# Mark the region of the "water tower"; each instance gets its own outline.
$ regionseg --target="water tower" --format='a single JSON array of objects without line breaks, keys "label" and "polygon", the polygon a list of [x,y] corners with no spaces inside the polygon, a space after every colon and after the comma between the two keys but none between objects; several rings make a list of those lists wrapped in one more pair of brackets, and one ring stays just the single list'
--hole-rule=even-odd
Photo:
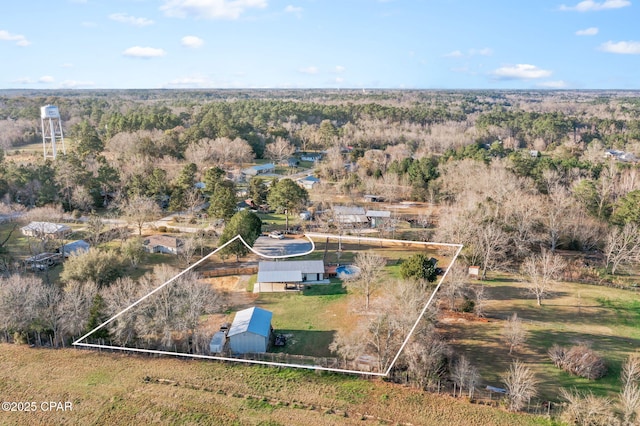
[{"label": "water tower", "polygon": [[57,155],[57,142],[61,145],[63,154],[65,154],[64,135],[63,137],[62,124],[58,108],[52,105],[48,105],[41,107],[41,119],[43,142],[43,146],[44,158],[51,158],[55,159]]}]

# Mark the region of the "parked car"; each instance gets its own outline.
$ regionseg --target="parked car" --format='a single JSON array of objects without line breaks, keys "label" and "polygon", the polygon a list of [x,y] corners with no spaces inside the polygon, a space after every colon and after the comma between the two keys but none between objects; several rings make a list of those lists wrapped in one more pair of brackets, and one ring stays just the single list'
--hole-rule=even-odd
[{"label": "parked car", "polygon": [[268,234],[268,235],[270,238],[279,239],[284,239],[284,236],[282,232],[278,231],[273,231]]}]

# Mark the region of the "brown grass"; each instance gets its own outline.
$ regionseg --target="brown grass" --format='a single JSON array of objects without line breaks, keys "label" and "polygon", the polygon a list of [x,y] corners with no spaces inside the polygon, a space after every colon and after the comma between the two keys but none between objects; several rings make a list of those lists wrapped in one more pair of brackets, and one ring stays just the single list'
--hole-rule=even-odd
[{"label": "brown grass", "polygon": [[354,425],[358,424],[489,425],[547,424],[543,419],[506,413],[498,409],[468,404],[448,397],[434,395],[377,380],[370,381],[344,376],[303,371],[197,361],[187,361],[170,358],[153,358],[67,349],[60,350],[34,349],[23,346],[1,344],[0,349],[0,391],[5,401],[72,401],[72,412],[0,413],[0,423],[12,425],[89,424],[178,424],[253,425],[268,421],[275,425]]}]

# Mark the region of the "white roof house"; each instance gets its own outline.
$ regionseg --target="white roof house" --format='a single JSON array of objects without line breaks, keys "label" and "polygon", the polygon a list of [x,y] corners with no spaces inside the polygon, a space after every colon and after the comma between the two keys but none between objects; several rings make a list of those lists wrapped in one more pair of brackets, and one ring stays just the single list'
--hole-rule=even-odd
[{"label": "white roof house", "polygon": [[65,225],[47,222],[36,222],[34,221],[21,228],[23,235],[41,238],[61,238],[71,233],[72,231],[70,227]]},{"label": "white roof house", "polygon": [[263,261],[259,262],[257,282],[299,283],[305,281],[318,281],[323,279],[325,269],[323,260],[308,260],[304,261]]},{"label": "white roof house", "polygon": [[320,179],[310,175],[300,179],[297,181],[299,185],[303,187],[308,190],[313,189],[314,186],[320,183]]},{"label": "white roof house", "polygon": [[62,248],[62,252],[65,258],[71,255],[80,255],[90,250],[90,244],[83,240],[78,240],[65,244]]},{"label": "white roof house", "polygon": [[257,165],[247,168],[243,169],[241,173],[245,176],[257,176],[255,175],[274,173],[275,171],[275,165],[271,163],[266,163],[268,164]]},{"label": "white roof house", "polygon": [[228,332],[229,346],[232,353],[259,353],[266,352],[268,348],[272,329],[271,322],[273,313],[258,307],[253,307],[237,312],[232,324]]}]

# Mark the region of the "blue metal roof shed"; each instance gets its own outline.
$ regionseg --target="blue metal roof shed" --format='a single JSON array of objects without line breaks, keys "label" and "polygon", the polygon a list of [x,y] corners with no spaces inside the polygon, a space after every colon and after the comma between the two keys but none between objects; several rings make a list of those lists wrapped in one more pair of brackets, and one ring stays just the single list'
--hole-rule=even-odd
[{"label": "blue metal roof shed", "polygon": [[271,333],[271,326],[272,312],[266,310],[258,307],[253,307],[237,312],[227,335],[232,353],[257,353],[266,352],[268,347]]}]

